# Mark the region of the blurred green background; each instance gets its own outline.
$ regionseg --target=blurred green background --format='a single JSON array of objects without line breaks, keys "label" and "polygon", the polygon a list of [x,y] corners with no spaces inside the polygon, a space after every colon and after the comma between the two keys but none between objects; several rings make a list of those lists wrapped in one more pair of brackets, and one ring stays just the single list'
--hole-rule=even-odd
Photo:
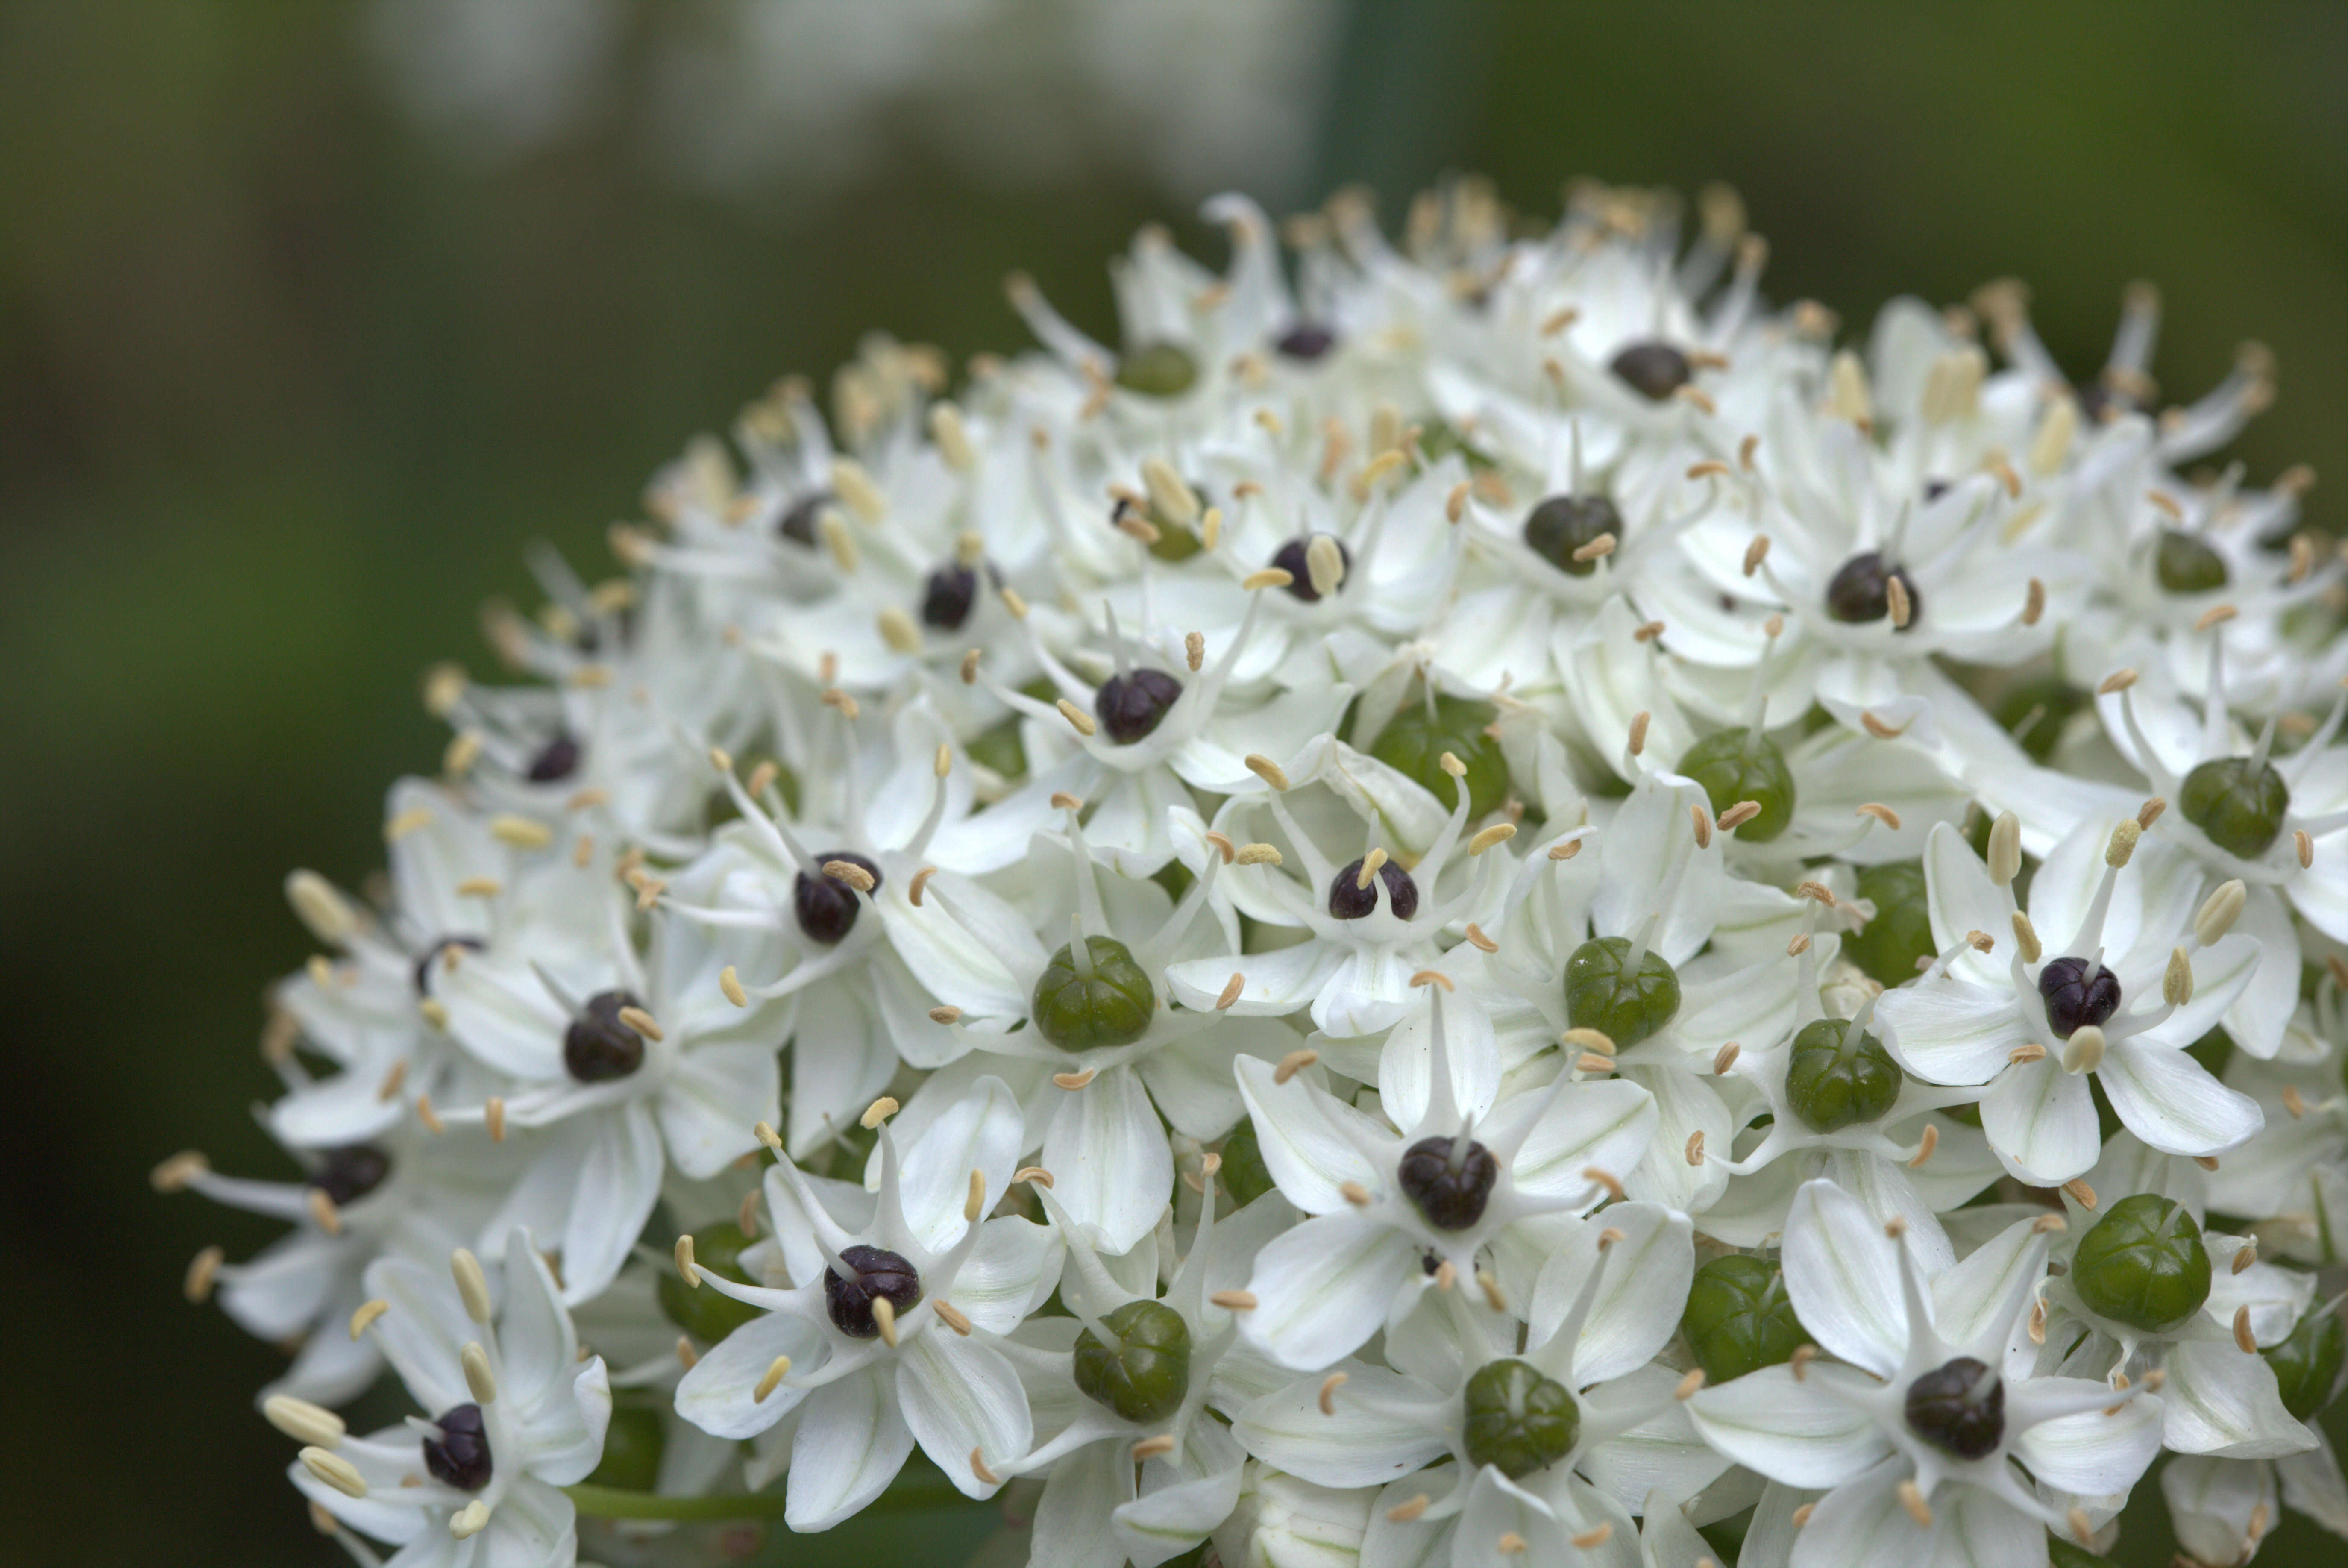
[{"label": "blurred green background", "polygon": [[[541,537],[592,562],[654,467],[787,370],[825,374],[874,325],[963,354],[1022,343],[998,280],[1025,266],[1080,324],[1109,329],[1104,257],[1150,218],[1218,259],[1221,244],[1189,217],[1204,193],[1237,183],[1291,211],[1347,180],[1373,181],[1397,216],[1409,191],[1448,170],[1487,170],[1520,210],[1553,214],[1564,178],[1738,187],[1772,244],[1771,293],[1824,300],[1857,328],[1895,291],[1947,303],[2003,273],[2034,284],[2041,332],[2075,372],[2099,366],[2127,280],[2157,280],[2169,305],[2157,370],[2172,398],[2215,383],[2242,337],[2277,350],[2282,398],[2237,446],[2255,482],[2301,460],[2322,472],[2311,513],[2336,531],[2348,470],[2348,7],[2327,4],[1498,7],[1298,0],[1250,7],[960,0],[910,6],[461,0],[374,5],[62,1],[0,5],[0,993],[11,1000],[0,1180],[0,1336],[14,1439],[0,1471],[0,1557],[11,1563],[326,1563],[280,1470],[290,1451],[249,1404],[278,1357],[178,1294],[186,1258],[208,1242],[247,1254],[270,1227],[146,1188],[151,1161],[193,1144],[235,1172],[287,1174],[248,1112],[273,1085],[254,1053],[261,985],[308,951],[277,890],[296,863],[355,882],[377,861],[380,794],[398,770],[435,765],[441,741],[415,696],[428,661],[480,655],[474,610],[490,593],[530,594],[520,551]],[[2293,1518],[2261,1562],[2339,1562],[2340,1544]],[[2167,1561],[2148,1532],[2127,1559]]]}]

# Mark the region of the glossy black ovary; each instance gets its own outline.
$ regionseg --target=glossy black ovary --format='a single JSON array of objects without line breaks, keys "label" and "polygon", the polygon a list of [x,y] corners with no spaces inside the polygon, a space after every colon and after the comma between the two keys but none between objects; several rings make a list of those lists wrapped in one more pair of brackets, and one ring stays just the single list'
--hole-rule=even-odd
[{"label": "glossy black ovary", "polygon": [[1921,1376],[1908,1387],[1904,1411],[1908,1425],[1920,1438],[1963,1460],[1979,1460],[1997,1450],[2004,1429],[2004,1394],[2002,1380],[1982,1361],[1961,1356]]},{"label": "glossy black ovary", "polygon": [[978,585],[978,574],[973,568],[951,562],[933,572],[928,579],[922,611],[922,620],[927,626],[942,631],[958,630],[967,620],[974,604]]},{"label": "glossy black ovary", "polygon": [[2090,973],[2090,959],[2063,955],[2047,961],[2038,973],[2037,985],[2046,1009],[2049,1026],[2057,1037],[2067,1039],[2080,1027],[2103,1025],[2116,1010],[2122,999],[2120,985],[2109,966],[2096,963]]},{"label": "glossy black ovary", "polygon": [[899,1316],[909,1311],[922,1299],[921,1282],[914,1265],[900,1254],[881,1248],[860,1244],[842,1249],[839,1261],[852,1272],[848,1278],[827,1267],[824,1283],[828,1315],[835,1326],[852,1338],[870,1339],[880,1336],[880,1327],[873,1310],[874,1300],[886,1298]]},{"label": "glossy black ovary", "polygon": [[329,1149],[322,1152],[318,1166],[313,1172],[308,1185],[320,1191],[337,1207],[348,1204],[376,1190],[390,1173],[390,1160],[379,1150],[365,1143]]},{"label": "glossy black ovary", "polygon": [[[801,871],[794,882],[794,914],[800,930],[811,940],[825,945],[836,945],[854,928],[860,908],[858,891],[850,884],[819,870],[814,875]],[[877,892],[883,879],[880,868],[867,857],[843,850],[816,856],[819,868],[839,861],[859,868],[871,879],[871,891]]]},{"label": "glossy black ovary", "polygon": [[[1347,864],[1333,879],[1328,891],[1327,906],[1329,914],[1335,919],[1349,920],[1367,917],[1376,906],[1375,888],[1364,885],[1362,872],[1366,857]],[[1390,860],[1380,863],[1376,877],[1385,887],[1387,905],[1396,918],[1408,921],[1415,915],[1418,903],[1418,892],[1410,875]]]},{"label": "glossy black ovary", "polygon": [[1896,577],[1905,593],[1909,605],[1906,622],[1894,629],[1903,632],[1916,625],[1922,614],[1922,602],[1911,577],[1900,567],[1888,562],[1879,552],[1869,551],[1852,556],[1832,575],[1825,593],[1827,610],[1835,618],[1848,624],[1867,624],[1884,619],[1890,614],[1890,583]]},{"label": "glossy black ovary", "polygon": [[646,1044],[642,1035],[618,1016],[623,1008],[642,1009],[642,1002],[625,991],[613,990],[597,994],[588,1000],[582,1016],[572,1021],[565,1032],[563,1053],[566,1069],[579,1082],[608,1081],[630,1076],[642,1066]]},{"label": "glossy black ovary", "polygon": [[1128,674],[1111,676],[1094,693],[1093,707],[1102,729],[1115,745],[1131,745],[1152,733],[1181,696],[1183,687],[1173,676],[1154,668],[1138,667]]},{"label": "glossy black ovary", "polygon": [[1309,322],[1300,322],[1280,335],[1274,342],[1275,352],[1284,358],[1309,363],[1322,359],[1337,344],[1336,333],[1329,326]]},{"label": "glossy black ovary", "polygon": [[1681,350],[1657,340],[1644,340],[1628,345],[1617,353],[1609,366],[1613,374],[1652,402],[1661,402],[1670,397],[1692,378],[1692,364]]},{"label": "glossy black ovary", "polygon": [[[1292,538],[1278,548],[1271,561],[1270,565],[1287,572],[1292,579],[1285,590],[1294,598],[1306,603],[1318,602],[1323,596],[1313,583],[1309,568],[1308,552],[1313,535]],[[1350,551],[1343,541],[1330,535],[1332,542],[1336,545],[1340,560],[1349,578],[1351,563]],[[1342,579],[1335,591],[1342,593],[1344,585]]]},{"label": "glossy black ovary", "polygon": [[554,783],[568,779],[577,771],[582,758],[582,747],[579,741],[566,733],[558,732],[542,746],[529,764],[525,776],[532,783]]},{"label": "glossy black ovary", "polygon": [[1455,1140],[1438,1135],[1419,1140],[1406,1150],[1397,1168],[1397,1181],[1432,1227],[1446,1231],[1462,1231],[1473,1227],[1482,1217],[1498,1175],[1498,1160],[1485,1145],[1468,1139],[1454,1159]]},{"label": "glossy black ovary", "polygon": [[816,542],[819,517],[824,508],[836,503],[838,498],[832,491],[819,490],[802,497],[786,510],[778,526],[778,532],[782,537],[802,546],[812,548]]},{"label": "glossy black ovary", "polygon": [[422,1438],[421,1449],[426,1469],[435,1479],[460,1491],[478,1491],[487,1486],[492,1476],[492,1460],[483,1413],[478,1404],[465,1403],[452,1408],[439,1415],[436,1421],[441,1436]]}]

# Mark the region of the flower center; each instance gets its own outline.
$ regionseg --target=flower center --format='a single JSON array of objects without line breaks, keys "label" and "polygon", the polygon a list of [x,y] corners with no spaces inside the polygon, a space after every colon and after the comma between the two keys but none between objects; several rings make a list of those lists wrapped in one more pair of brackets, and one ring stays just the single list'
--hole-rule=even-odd
[{"label": "flower center", "polygon": [[532,783],[551,783],[567,779],[577,770],[582,758],[582,747],[578,740],[565,733],[557,733],[537,753],[528,767],[527,778]]},{"label": "flower center", "polygon": [[1550,1466],[1570,1452],[1579,1435],[1579,1408],[1570,1390],[1522,1360],[1509,1358],[1487,1364],[1469,1378],[1464,1389],[1463,1444],[1471,1463],[1494,1466],[1513,1480]]},{"label": "flower center", "polygon": [[1540,501],[1527,515],[1521,532],[1526,544],[1561,572],[1579,577],[1591,575],[1597,569],[1597,558],[1576,559],[1576,552],[1605,534],[1621,541],[1624,526],[1617,508],[1606,496],[1560,494]]},{"label": "flower center", "polygon": [[1890,1110],[1899,1095],[1902,1075],[1878,1037],[1849,1020],[1828,1018],[1812,1022],[1797,1034],[1792,1047],[1787,1082],[1787,1099],[1796,1115],[1816,1132],[1830,1133],[1857,1123],[1879,1119]]},{"label": "flower center", "polygon": [[429,995],[431,991],[430,976],[435,970],[446,965],[450,948],[477,952],[485,950],[485,939],[475,935],[453,934],[437,937],[416,961],[413,973],[415,989],[419,995]]},{"label": "flower center", "polygon": [[1661,402],[1672,397],[1678,388],[1691,381],[1692,366],[1683,351],[1656,339],[1631,343],[1617,353],[1609,366],[1613,374],[1651,401]]},{"label": "flower center", "polygon": [[488,1485],[492,1474],[492,1461],[483,1415],[479,1404],[466,1403],[452,1408],[436,1418],[442,1436],[422,1439],[422,1455],[426,1468],[435,1479],[461,1491],[477,1491]]},{"label": "flower center", "polygon": [[1318,361],[1336,345],[1336,334],[1331,327],[1304,321],[1292,326],[1277,339],[1273,346],[1276,353],[1286,358],[1306,362]]},{"label": "flower center", "polygon": [[566,1068],[573,1078],[581,1082],[608,1081],[630,1076],[641,1067],[645,1050],[643,1036],[618,1017],[622,1008],[642,1008],[642,1004],[630,993],[615,990],[595,994],[585,1006],[585,1016],[572,1022],[565,1033],[563,1055]]},{"label": "flower center", "polygon": [[1995,1451],[2003,1436],[2004,1424],[2004,1393],[2002,1380],[1980,1360],[1962,1356],[1920,1376],[1908,1388],[1904,1415],[1910,1429],[1929,1443],[1965,1460],[1979,1460]]},{"label": "flower center", "polygon": [[1406,1150],[1397,1170],[1397,1181],[1432,1227],[1454,1232],[1470,1229],[1481,1219],[1499,1172],[1497,1159],[1484,1144],[1468,1139],[1455,1155],[1455,1140],[1439,1136],[1421,1140]]},{"label": "flower center", "polygon": [[832,491],[819,490],[802,497],[785,511],[777,529],[780,536],[800,545],[810,548],[816,544],[819,518],[824,508],[836,502],[838,498]]},{"label": "flower center", "polygon": [[[1367,917],[1376,906],[1375,887],[1366,885],[1363,873],[1365,857],[1347,864],[1334,877],[1328,892],[1327,909],[1331,916],[1341,921]],[[1390,911],[1396,918],[1407,921],[1415,915],[1419,897],[1412,877],[1390,860],[1380,862],[1375,876],[1384,884]]]},{"label": "flower center", "polygon": [[1827,610],[1836,619],[1851,624],[1865,624],[1885,619],[1891,612],[1891,584],[1896,578],[1909,605],[1904,623],[1894,628],[1901,632],[1914,627],[1921,610],[1921,597],[1905,569],[1889,564],[1879,552],[1869,551],[1852,556],[1832,576],[1825,593]]},{"label": "flower center", "polygon": [[880,1327],[872,1310],[875,1299],[886,1298],[900,1316],[922,1300],[922,1284],[914,1266],[901,1255],[888,1250],[860,1244],[843,1249],[839,1260],[852,1272],[847,1279],[828,1267],[825,1277],[826,1307],[831,1323],[852,1338],[868,1339],[880,1336]]},{"label": "flower center", "polygon": [[1132,745],[1152,733],[1182,694],[1182,686],[1163,671],[1143,667],[1124,675],[1112,676],[1096,689],[1093,704],[1094,711],[1108,738],[1117,745]]},{"label": "flower center", "polygon": [[2263,855],[2280,834],[2290,807],[2290,789],[2279,771],[2264,760],[2230,758],[2204,762],[2192,769],[2181,783],[2179,807],[2187,820],[2199,827],[2217,848],[2242,859],[2254,860]]},{"label": "flower center", "polygon": [[390,1172],[390,1160],[382,1151],[369,1145],[358,1144],[323,1150],[320,1167],[313,1173],[309,1185],[324,1192],[337,1207],[348,1204],[377,1188]]},{"label": "flower center", "polygon": [[2224,587],[2230,576],[2224,557],[2199,537],[2178,529],[2162,531],[2157,545],[2155,561],[2157,583],[2165,592],[2181,595],[2212,591]]},{"label": "flower center", "polygon": [[1116,385],[1127,390],[1152,397],[1173,398],[1190,389],[1198,377],[1197,361],[1188,350],[1174,343],[1160,341],[1141,346],[1122,359],[1115,375]]},{"label": "flower center", "polygon": [[975,600],[978,580],[974,569],[952,562],[932,573],[929,577],[922,610],[922,623],[935,629],[949,631],[959,629],[967,620]]},{"label": "flower center", "polygon": [[[1309,554],[1315,535],[1303,535],[1292,539],[1281,545],[1271,560],[1271,566],[1287,571],[1292,580],[1285,590],[1295,598],[1305,603],[1316,602],[1323,596],[1313,583]],[[1344,571],[1334,591],[1341,592],[1350,576],[1351,552],[1343,541],[1329,535]]]},{"label": "flower center", "polygon": [[1132,1044],[1146,1033],[1156,1009],[1156,995],[1150,980],[1124,943],[1110,936],[1086,936],[1081,964],[1073,944],[1060,948],[1039,978],[1031,997],[1031,1012],[1039,1033],[1051,1044],[1068,1052]]},{"label": "flower center", "polygon": [[[794,913],[800,929],[813,942],[832,946],[845,938],[855,925],[860,908],[857,891],[845,882],[820,871],[812,876],[803,871],[796,876],[794,886]],[[843,850],[815,856],[819,866],[839,861],[859,868],[871,879],[871,891],[877,891],[883,880],[880,868],[867,857]]]},{"label": "flower center", "polygon": [[1778,837],[1790,823],[1797,799],[1796,785],[1781,748],[1756,729],[1736,728],[1716,732],[1695,742],[1681,758],[1677,770],[1704,787],[1715,816],[1748,799],[1762,809],[1738,830],[1739,842],[1766,842]]},{"label": "flower center", "polygon": [[2041,969],[2036,982],[2047,1012],[2049,1026],[2057,1037],[2066,1039],[2082,1026],[2103,1025],[2116,1010],[2122,999],[2119,984],[2108,966],[2095,962],[2078,957],[2064,956],[2048,961]]},{"label": "flower center", "polygon": [[1089,1326],[1078,1335],[1074,1349],[1073,1376],[1079,1391],[1128,1420],[1148,1426],[1164,1420],[1180,1408],[1188,1391],[1191,1338],[1187,1323],[1175,1309],[1155,1300],[1135,1300],[1104,1315],[1102,1325],[1117,1340],[1116,1346],[1105,1345]]},{"label": "flower center", "polygon": [[2149,1192],[2134,1194],[2113,1204],[2082,1239],[2073,1259],[2069,1275],[2081,1301],[2096,1315],[2148,1333],[2167,1333],[2188,1321],[2209,1298],[2212,1278],[2210,1264],[2199,1224],[2182,1205]]},{"label": "flower center", "polygon": [[1640,954],[1632,968],[1630,939],[1609,935],[1584,943],[1569,957],[1564,984],[1569,1017],[1571,1026],[1597,1029],[1622,1048],[1644,1040],[1670,1023],[1681,1004],[1681,988],[1673,966],[1653,950]]}]

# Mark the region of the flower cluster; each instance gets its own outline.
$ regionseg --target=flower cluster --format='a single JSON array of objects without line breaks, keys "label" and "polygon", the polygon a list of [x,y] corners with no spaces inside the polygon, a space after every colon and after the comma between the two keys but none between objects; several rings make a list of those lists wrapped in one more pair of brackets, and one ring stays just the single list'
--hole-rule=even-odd
[{"label": "flower cluster", "polygon": [[[2075,1563],[2110,1543],[2148,1466],[2189,1553],[2240,1563],[2289,1507],[2348,1534],[2348,1489],[2314,1419],[2343,1381],[2339,1216],[2348,1213],[2348,651],[2341,557],[2294,522],[2308,476],[2201,469],[2271,395],[2261,350],[2198,401],[2163,407],[2149,376],[2158,304],[2132,288],[2108,364],[2075,381],[2034,336],[2017,284],[1947,310],[1896,300],[1850,348],[1823,307],[1764,301],[1762,243],[1718,191],[1686,240],[1669,198],[1587,186],[1537,235],[1469,182],[1421,200],[1398,246],[1351,196],[1278,230],[1241,197],[1208,204],[1231,244],[1220,275],[1146,231],[1115,269],[1121,340],[1097,343],[1013,279],[1040,351],[968,366],[878,337],[837,377],[829,418],[789,380],[657,476],[600,583],[543,558],[544,607],[489,619],[510,686],[434,671],[427,699],[453,732],[441,769],[390,793],[387,877],[363,900],[297,872],[288,895],[324,951],[274,989],[264,1051],[284,1085],[265,1118],[303,1179],[248,1181],[178,1155],[156,1177],[293,1225],[252,1260],[199,1257],[189,1287],[294,1354],[263,1408],[302,1446],[293,1479],[358,1562],[419,1565],[717,1561],[909,1497],[1006,1495],[1037,1565],[1669,1564],[1899,1562]],[[420,1414],[364,1439],[334,1414],[390,1369]]]}]

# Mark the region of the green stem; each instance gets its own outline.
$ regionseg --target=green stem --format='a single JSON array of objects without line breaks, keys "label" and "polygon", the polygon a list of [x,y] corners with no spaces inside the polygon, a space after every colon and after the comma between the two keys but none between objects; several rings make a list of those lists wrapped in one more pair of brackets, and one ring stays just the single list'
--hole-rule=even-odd
[{"label": "green stem", "polygon": [[[754,1493],[676,1497],[582,1482],[563,1489],[582,1514],[606,1519],[654,1520],[685,1522],[715,1522],[746,1519],[782,1518],[786,1504],[786,1493],[781,1488]],[[943,1475],[932,1470],[926,1474],[907,1472],[865,1511],[892,1511],[938,1508],[969,1501]]]}]

